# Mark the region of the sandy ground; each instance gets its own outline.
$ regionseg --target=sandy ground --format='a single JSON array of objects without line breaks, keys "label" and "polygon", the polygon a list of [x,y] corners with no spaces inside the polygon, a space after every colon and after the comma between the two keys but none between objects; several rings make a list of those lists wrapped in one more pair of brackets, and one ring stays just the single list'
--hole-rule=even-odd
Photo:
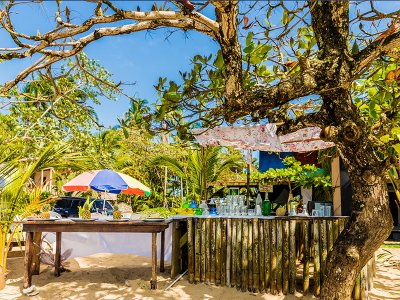
[{"label": "sandy ground", "polygon": [[[218,287],[213,285],[197,284],[199,285],[189,284],[185,277],[178,282],[168,292],[162,291],[171,281],[168,277],[169,269],[163,274],[159,273],[158,282],[158,290],[154,291],[150,290],[149,281],[151,274],[151,268],[150,259],[138,256],[130,255],[98,254],[93,256],[71,259],[66,262],[66,266],[71,272],[62,273],[61,277],[55,278],[50,267],[42,266],[40,275],[33,277],[33,284],[37,286],[40,292],[38,295],[30,297],[21,294],[23,267],[23,258],[8,259],[8,267],[11,271],[7,279],[7,286],[0,294],[0,300],[19,299],[49,299],[53,300],[76,299],[145,299],[149,300],[178,299],[227,299],[231,300],[238,299],[268,299],[272,300],[279,299],[316,299],[311,296],[304,297],[299,293],[290,296],[247,293],[241,293],[234,288]],[[374,284],[374,288],[370,293],[370,299],[400,299],[400,268],[386,263],[378,263],[377,274]],[[400,258],[400,249],[388,249],[396,257]]]}]

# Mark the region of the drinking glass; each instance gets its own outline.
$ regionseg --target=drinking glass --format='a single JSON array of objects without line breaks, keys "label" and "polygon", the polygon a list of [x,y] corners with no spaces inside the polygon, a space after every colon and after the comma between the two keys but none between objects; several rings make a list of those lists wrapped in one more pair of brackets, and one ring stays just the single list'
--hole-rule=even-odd
[{"label": "drinking glass", "polygon": [[317,217],[319,216],[319,210],[313,209],[312,212],[312,216]]},{"label": "drinking glass", "polygon": [[248,216],[254,216],[255,214],[255,209],[248,209],[247,212]]},{"label": "drinking glass", "polygon": [[322,217],[326,216],[325,215],[325,207],[321,205],[319,212],[319,216]]},{"label": "drinking glass", "polygon": [[331,206],[325,206],[325,212],[324,212],[326,217],[330,217],[331,215]]}]

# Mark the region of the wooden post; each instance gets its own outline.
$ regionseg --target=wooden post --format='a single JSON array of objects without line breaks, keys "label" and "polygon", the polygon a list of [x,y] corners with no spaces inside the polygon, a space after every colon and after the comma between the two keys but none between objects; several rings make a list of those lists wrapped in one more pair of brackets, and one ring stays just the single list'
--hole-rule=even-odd
[{"label": "wooden post", "polygon": [[243,242],[242,237],[242,229],[244,221],[243,219],[236,219],[237,223],[237,227],[236,252],[236,286],[239,291],[244,283],[243,281],[242,283],[242,274],[243,270],[242,267],[243,263],[242,259],[243,260],[242,256],[244,256],[242,249]]},{"label": "wooden post", "polygon": [[152,233],[152,275],[150,283],[151,289],[157,289],[157,233]]},{"label": "wooden post", "polygon": [[23,288],[27,288],[31,286],[32,284],[32,266],[33,236],[33,232],[26,232],[25,250],[24,265],[24,267]]},{"label": "wooden post", "polygon": [[193,222],[193,218],[187,218],[187,227],[188,233],[187,231],[188,241],[188,277],[189,283],[193,283],[194,281],[194,271],[195,273],[194,266],[194,259],[195,261],[194,255],[194,251]]},{"label": "wooden post", "polygon": [[361,291],[360,287],[361,281],[361,274],[359,274],[356,279],[355,285],[353,289],[353,299],[356,300],[360,300],[361,296]]},{"label": "wooden post", "polygon": [[287,294],[289,290],[289,239],[290,241],[289,232],[289,221],[284,220],[283,223],[283,235],[282,256],[282,260],[283,264],[282,281],[283,282],[282,287],[283,294]]},{"label": "wooden post", "polygon": [[276,219],[272,219],[274,220],[271,220],[271,243],[270,247],[271,259],[271,294],[275,295],[277,290],[277,249],[277,240],[276,223]]},{"label": "wooden post", "polygon": [[265,256],[265,242],[264,225],[266,221],[267,220],[260,219],[259,224],[259,261],[260,265],[259,270],[260,268],[259,280],[260,284],[259,288],[260,292],[264,292],[266,287],[265,280],[265,273],[266,269],[265,264],[266,263]]},{"label": "wooden post", "polygon": [[260,267],[259,250],[260,246],[259,229],[259,220],[260,219],[257,218],[253,219],[253,292],[258,292],[260,289]]},{"label": "wooden post", "polygon": [[232,248],[233,239],[232,234],[232,221],[234,221],[230,218],[227,219],[226,238],[226,286],[229,287],[231,286],[231,272],[232,268],[231,268]]},{"label": "wooden post", "polygon": [[206,253],[208,246],[207,248],[206,237],[206,220],[202,219],[201,224],[201,270],[200,274],[201,278],[201,282],[206,282],[206,266],[207,268],[206,261]]},{"label": "wooden post", "polygon": [[214,283],[215,283],[216,275],[216,220],[217,219],[213,218],[211,220],[211,232],[210,236],[211,254],[211,278],[211,282]]},{"label": "wooden post", "polygon": [[326,272],[326,268],[327,250],[327,227],[326,220],[321,220],[320,223],[320,241],[321,261],[321,286],[322,284],[322,280]]},{"label": "wooden post", "polygon": [[276,252],[276,268],[277,286],[277,290],[279,294],[282,290],[282,240],[283,236],[282,229],[282,220],[278,218],[277,223],[277,233]]},{"label": "wooden post", "polygon": [[296,246],[295,248],[296,242],[295,243],[296,235],[296,221],[294,220],[290,220],[289,227],[289,258],[289,293],[291,294],[295,294],[296,288]]},{"label": "wooden post", "polygon": [[265,253],[265,291],[268,292],[268,290],[271,285],[271,245],[272,241],[271,234],[271,221],[269,220],[265,220],[264,225],[264,231],[265,237],[264,241]]},{"label": "wooden post", "polygon": [[307,219],[302,221],[304,236],[304,246],[303,267],[303,295],[307,295],[309,292],[309,272],[310,252],[309,227],[310,223]]},{"label": "wooden post", "polygon": [[227,258],[226,260],[227,254],[227,243],[226,239],[227,231],[227,220],[228,219],[225,218],[221,219],[221,285],[224,286],[226,285],[226,280]]},{"label": "wooden post", "polygon": [[164,260],[165,254],[165,231],[164,229],[161,233],[161,241],[160,258],[160,272],[164,272],[165,270]]},{"label": "wooden post", "polygon": [[248,219],[248,244],[247,248],[248,260],[248,291],[253,291],[253,281],[254,283],[253,276],[253,251],[254,247],[253,240],[253,223],[254,219]]},{"label": "wooden post", "polygon": [[367,292],[366,275],[367,267],[366,265],[362,268],[361,272],[360,283],[360,299],[363,300],[367,300],[368,296]]},{"label": "wooden post", "polygon": [[61,232],[56,232],[56,240],[55,259],[55,267],[54,274],[56,277],[60,276],[61,266]]},{"label": "wooden post", "polygon": [[334,242],[333,235],[333,220],[327,220],[327,227],[328,243],[328,254],[331,249],[332,249],[333,245],[333,240]]},{"label": "wooden post", "polygon": [[194,219],[195,224],[194,229],[195,227],[194,237],[195,241],[195,245],[194,268],[195,268],[194,279],[195,283],[197,283],[201,282],[200,278],[201,270],[201,225],[202,219],[198,218]]},{"label": "wooden post", "polygon": [[332,161],[331,166],[332,183],[333,193],[333,215],[336,216],[340,216],[342,215],[341,202],[341,197],[340,170],[340,161],[339,157],[335,157]]},{"label": "wooden post", "polygon": [[320,294],[321,285],[320,262],[320,243],[319,228],[320,228],[318,220],[313,220],[313,225],[314,253],[314,294],[317,298]]},{"label": "wooden post", "polygon": [[222,219],[218,218],[215,220],[216,224],[216,241],[215,269],[216,269],[215,272],[216,275],[215,282],[217,286],[221,284],[221,220]]},{"label": "wooden post", "polygon": [[244,292],[248,290],[248,244],[249,236],[248,238],[249,232],[248,219],[243,219],[243,223],[242,228],[243,226],[242,233],[242,262],[241,283],[241,290]]},{"label": "wooden post", "polygon": [[232,268],[231,277],[231,285],[232,287],[236,286],[236,281],[237,275],[236,277],[237,267],[237,251],[238,253],[237,246],[237,242],[238,244],[237,237],[237,228],[238,220],[236,219],[232,219],[232,258],[231,263],[232,261],[232,265],[231,270]]},{"label": "wooden post", "polygon": [[180,230],[179,221],[175,220],[174,220],[172,224],[172,246],[171,267],[171,278],[174,278],[179,275],[181,271],[180,268]]},{"label": "wooden post", "polygon": [[41,232],[35,232],[33,235],[32,257],[32,275],[39,275],[40,271],[40,246],[42,234]]},{"label": "wooden post", "polygon": [[205,254],[206,270],[206,283],[209,284],[211,283],[211,248],[210,244],[211,230],[211,220],[212,219],[208,218],[206,220],[206,237],[205,244],[206,250]]},{"label": "wooden post", "polygon": [[337,219],[336,218],[333,222],[333,243],[335,242],[339,234],[339,220]]}]

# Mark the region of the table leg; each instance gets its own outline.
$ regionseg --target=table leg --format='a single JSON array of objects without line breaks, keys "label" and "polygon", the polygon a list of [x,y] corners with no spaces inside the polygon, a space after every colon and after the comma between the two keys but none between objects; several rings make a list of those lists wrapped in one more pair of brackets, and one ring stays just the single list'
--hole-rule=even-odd
[{"label": "table leg", "polygon": [[165,246],[165,231],[162,231],[161,234],[161,242],[160,265],[160,272],[164,272],[165,268],[164,267],[164,262]]},{"label": "table leg", "polygon": [[151,287],[151,289],[157,289],[157,233],[152,233],[152,275],[150,283]]},{"label": "table leg", "polygon": [[35,275],[39,275],[40,271],[40,246],[42,234],[41,232],[35,232],[33,235],[33,240],[32,259],[32,274]]},{"label": "table leg", "polygon": [[61,232],[56,232],[56,240],[55,263],[55,267],[54,274],[56,277],[60,276],[61,258]]},{"label": "table leg", "polygon": [[30,287],[32,284],[32,261],[33,241],[33,232],[26,232],[25,250],[24,265],[23,289]]}]

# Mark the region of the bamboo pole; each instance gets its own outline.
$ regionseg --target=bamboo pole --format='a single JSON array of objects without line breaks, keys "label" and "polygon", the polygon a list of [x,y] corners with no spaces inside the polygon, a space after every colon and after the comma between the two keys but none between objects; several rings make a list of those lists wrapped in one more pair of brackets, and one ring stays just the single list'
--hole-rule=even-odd
[{"label": "bamboo pole", "polygon": [[320,272],[320,248],[319,227],[319,221],[317,220],[313,220],[313,229],[314,249],[314,294],[317,298],[320,294],[321,285]]},{"label": "bamboo pole", "polygon": [[226,239],[227,223],[227,219],[223,218],[222,220],[221,218],[221,285],[224,286],[226,285],[226,268],[227,246]]},{"label": "bamboo pole", "polygon": [[295,294],[296,288],[296,249],[295,245],[296,245],[295,241],[296,237],[296,221],[294,220],[290,220],[289,227],[289,280],[289,293],[291,294]]},{"label": "bamboo pole", "polygon": [[221,283],[221,219],[219,218],[215,220],[216,224],[216,250],[215,261],[216,265],[215,266],[216,270],[215,273],[216,275],[215,282],[218,287]]},{"label": "bamboo pole", "polygon": [[360,283],[360,299],[363,300],[367,300],[368,296],[367,291],[366,277],[367,265],[366,265],[362,268],[361,272]]},{"label": "bamboo pole", "polygon": [[211,245],[210,241],[211,233],[211,220],[212,219],[208,218],[206,220],[206,224],[205,243],[205,255],[206,279],[206,283],[209,284],[211,283]]},{"label": "bamboo pole", "polygon": [[202,219],[201,224],[201,263],[200,280],[201,282],[205,282],[206,280],[206,254],[205,256],[206,250],[206,220]]},{"label": "bamboo pole", "polygon": [[265,256],[265,239],[264,228],[266,220],[260,219],[259,224],[259,251],[260,273],[259,278],[260,286],[259,288],[260,292],[264,292],[266,287],[265,280],[265,273],[266,269],[265,264],[266,263]]},{"label": "bamboo pole", "polygon": [[277,223],[277,232],[276,255],[277,259],[276,260],[276,270],[277,286],[277,290],[279,294],[282,290],[282,244],[283,232],[282,225],[283,227],[282,220],[278,218]]},{"label": "bamboo pole", "polygon": [[282,290],[284,295],[288,294],[289,288],[289,238],[290,240],[289,233],[289,221],[284,220],[282,225],[283,229],[283,233],[282,258],[283,263],[282,282]]},{"label": "bamboo pole", "polygon": [[228,217],[226,224],[226,286],[229,287],[231,286],[231,268],[232,248],[232,219]]},{"label": "bamboo pole", "polygon": [[264,231],[265,237],[264,241],[265,253],[265,291],[267,292],[268,290],[271,286],[271,245],[272,241],[271,232],[271,227],[272,221],[270,220],[265,220],[264,225]]},{"label": "bamboo pole", "polygon": [[310,223],[307,219],[302,221],[304,236],[304,246],[303,267],[303,295],[307,295],[309,292],[309,273],[310,253],[310,248],[309,231],[309,227]]},{"label": "bamboo pole", "polygon": [[276,221],[274,218],[271,222],[271,243],[270,247],[271,259],[271,294],[275,295],[277,290],[277,250],[276,252],[277,246],[277,238],[276,225]]},{"label": "bamboo pole", "polygon": [[195,231],[194,235],[195,241],[195,262],[194,260],[195,272],[194,279],[195,283],[197,283],[201,282],[201,277],[200,279],[201,273],[201,243],[202,245],[201,237],[202,219],[196,218],[195,220],[194,218],[195,226]]},{"label": "bamboo pole", "polygon": [[321,286],[322,284],[323,279],[325,272],[326,274],[326,268],[327,250],[327,227],[326,220],[321,220],[320,223],[320,241],[321,261]]},{"label": "bamboo pole", "polygon": [[232,219],[232,251],[231,270],[231,287],[235,287],[236,285],[236,273],[237,267],[236,269],[237,263],[237,228],[238,220],[236,219]]},{"label": "bamboo pole", "polygon": [[249,235],[248,242],[247,250],[248,256],[248,291],[253,291],[253,281],[254,283],[253,276],[253,252],[254,248],[253,239],[253,221],[256,219],[248,219],[248,232],[249,230],[248,237]]},{"label": "bamboo pole", "polygon": [[361,298],[361,274],[359,274],[356,279],[355,285],[353,289],[353,299],[356,300],[360,300]]},{"label": "bamboo pole", "polygon": [[241,283],[241,291],[245,292],[246,291],[248,290],[248,242],[249,238],[248,219],[243,219],[242,232],[242,240],[243,238],[242,245],[242,262]]},{"label": "bamboo pole", "polygon": [[242,252],[243,239],[242,234],[243,220],[241,219],[237,219],[237,233],[236,260],[236,286],[238,290],[240,290],[242,286],[242,263],[243,257],[242,259],[243,250]]},{"label": "bamboo pole", "polygon": [[210,237],[211,253],[210,258],[211,256],[211,283],[215,283],[216,277],[216,220],[217,219],[213,218],[211,220],[211,232]]},{"label": "bamboo pole", "polygon": [[333,243],[335,242],[339,234],[339,220],[337,219],[336,218],[333,222]]},{"label": "bamboo pole", "polygon": [[327,220],[327,227],[328,243],[328,254],[331,249],[332,249],[333,245],[333,220]]},{"label": "bamboo pole", "polygon": [[253,219],[253,292],[258,292],[260,288],[260,267],[259,250],[260,246],[259,229],[259,220],[260,219],[257,218]]},{"label": "bamboo pole", "polygon": [[193,283],[194,281],[194,259],[195,261],[194,254],[194,246],[193,227],[193,218],[188,218],[187,220],[188,240],[188,277],[189,283]]}]

